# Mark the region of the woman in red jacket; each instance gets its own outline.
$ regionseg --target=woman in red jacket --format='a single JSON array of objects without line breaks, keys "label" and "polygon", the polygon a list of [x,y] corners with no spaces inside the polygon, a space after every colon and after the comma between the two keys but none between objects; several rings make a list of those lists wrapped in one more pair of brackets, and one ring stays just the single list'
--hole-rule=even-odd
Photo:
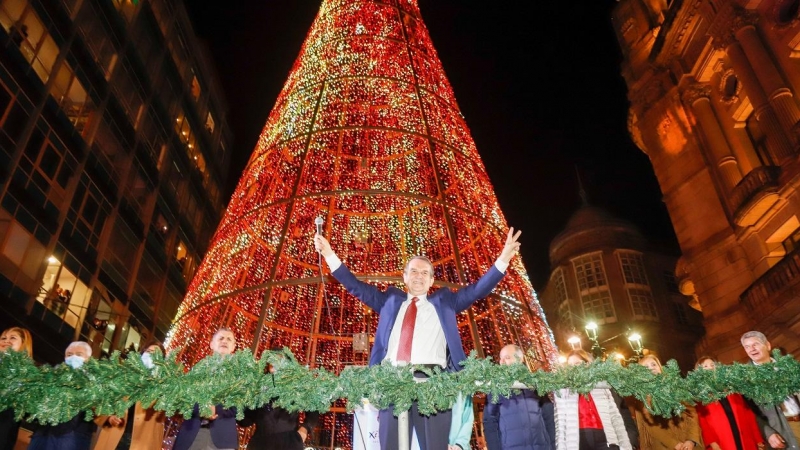
[{"label": "woman in red jacket", "polygon": [[[764,442],[753,412],[740,394],[732,393],[726,397],[706,405],[698,404],[696,408],[703,437],[707,449],[726,450],[755,450]],[[711,357],[703,356],[696,362],[695,369],[715,370],[716,364]]]}]

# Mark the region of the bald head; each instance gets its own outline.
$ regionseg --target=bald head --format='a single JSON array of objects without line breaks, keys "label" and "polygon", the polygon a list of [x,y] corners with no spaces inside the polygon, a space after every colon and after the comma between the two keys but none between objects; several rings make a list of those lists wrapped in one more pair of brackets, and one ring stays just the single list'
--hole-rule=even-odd
[{"label": "bald head", "polygon": [[499,364],[504,365],[510,365],[514,364],[523,363],[524,354],[520,347],[514,344],[510,344],[503,347],[499,354]]}]

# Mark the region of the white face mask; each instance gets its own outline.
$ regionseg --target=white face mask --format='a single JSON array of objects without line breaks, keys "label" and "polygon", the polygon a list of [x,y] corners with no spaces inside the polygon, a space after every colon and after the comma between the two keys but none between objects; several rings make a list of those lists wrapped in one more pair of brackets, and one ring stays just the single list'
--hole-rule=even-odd
[{"label": "white face mask", "polygon": [[153,369],[155,366],[153,359],[152,354],[148,352],[146,352],[141,355],[141,360],[144,366],[149,369]]},{"label": "white face mask", "polygon": [[85,362],[84,358],[80,356],[76,355],[72,355],[64,359],[66,364],[74,369],[77,369],[83,366]]}]

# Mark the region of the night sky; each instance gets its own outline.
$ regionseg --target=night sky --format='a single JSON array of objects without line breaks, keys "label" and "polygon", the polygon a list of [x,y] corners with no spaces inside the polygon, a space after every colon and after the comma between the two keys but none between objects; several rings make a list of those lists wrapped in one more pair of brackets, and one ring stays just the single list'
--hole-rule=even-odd
[{"label": "night sky", "polygon": [[[678,255],[677,245],[655,176],[646,156],[631,142],[626,129],[627,109],[626,88],[619,69],[621,57],[610,19],[615,0],[483,2],[472,0],[419,0],[421,13],[484,162],[509,225],[522,229],[522,256],[537,291],[543,289],[549,274],[548,246],[580,204],[576,171],[577,167],[590,202],[638,225],[653,244]],[[207,44],[220,77],[230,110],[228,118],[235,137],[229,196],[253,148],[321,4],[321,0],[266,1],[238,0],[230,2],[186,2],[197,34]]]}]

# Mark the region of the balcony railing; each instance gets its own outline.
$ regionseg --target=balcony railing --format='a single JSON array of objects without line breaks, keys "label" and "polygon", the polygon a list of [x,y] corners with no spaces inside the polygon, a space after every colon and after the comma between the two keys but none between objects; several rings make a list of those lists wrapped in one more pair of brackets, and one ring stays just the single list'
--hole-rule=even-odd
[{"label": "balcony railing", "polygon": [[749,226],[755,223],[778,199],[777,195],[779,184],[780,166],[761,166],[750,171],[734,188],[730,197],[730,203],[736,224],[740,226]]},{"label": "balcony railing", "polygon": [[781,303],[775,301],[780,295],[796,285],[800,284],[800,248],[786,255],[780,262],[766,272],[747,289],[740,296],[741,302],[752,312],[764,313],[777,307]]}]

